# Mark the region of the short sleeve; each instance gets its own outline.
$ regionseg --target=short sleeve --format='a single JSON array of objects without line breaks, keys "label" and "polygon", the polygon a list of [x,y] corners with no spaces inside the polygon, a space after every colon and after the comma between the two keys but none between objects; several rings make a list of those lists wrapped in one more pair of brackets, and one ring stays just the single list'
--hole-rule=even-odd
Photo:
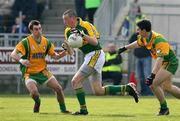
[{"label": "short sleeve", "polygon": [[168,55],[169,53],[170,45],[166,42],[161,42],[159,43],[155,46],[157,55],[158,57],[162,57]]},{"label": "short sleeve", "polygon": [[144,46],[143,39],[139,34],[137,37],[137,44],[140,46]]},{"label": "short sleeve", "polygon": [[48,55],[53,56],[55,54],[55,50],[53,49],[55,49],[54,44],[51,43],[50,50],[49,48]]},{"label": "short sleeve", "polygon": [[25,53],[25,48],[22,42],[22,41],[18,43],[15,48],[19,51],[17,52],[19,52],[24,56],[26,52]]},{"label": "short sleeve", "polygon": [[87,30],[90,37],[94,37],[95,36],[98,40],[100,37],[100,35],[95,26],[94,26],[90,23],[89,22],[85,22],[85,26]]},{"label": "short sleeve", "polygon": [[70,31],[71,29],[70,28],[66,28],[64,34],[65,40],[67,40],[70,35]]}]

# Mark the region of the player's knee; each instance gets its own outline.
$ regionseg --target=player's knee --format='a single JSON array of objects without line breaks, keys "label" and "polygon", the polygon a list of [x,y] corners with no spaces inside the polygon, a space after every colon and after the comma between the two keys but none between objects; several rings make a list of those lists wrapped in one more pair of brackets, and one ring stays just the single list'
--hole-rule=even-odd
[{"label": "player's knee", "polygon": [[62,87],[59,85],[55,87],[54,86],[54,90],[56,93],[60,93],[62,91]]},{"label": "player's knee", "polygon": [[31,90],[30,94],[31,94],[32,97],[39,96],[39,94],[37,90]]},{"label": "player's knee", "polygon": [[95,92],[93,93],[97,96],[100,96],[105,95],[101,92]]},{"label": "player's knee", "polygon": [[153,89],[159,86],[159,83],[157,81],[153,81],[152,86]]},{"label": "player's knee", "polygon": [[172,89],[172,85],[167,85],[163,84],[162,86],[163,90],[168,91],[166,92],[170,92]]},{"label": "player's knee", "polygon": [[105,94],[104,93],[102,90],[94,90],[94,94],[97,96],[101,96]]},{"label": "player's knee", "polygon": [[73,89],[75,89],[76,82],[73,80],[72,79],[71,84]]},{"label": "player's knee", "polygon": [[72,79],[71,84],[73,89],[76,89],[82,87],[82,84],[80,82],[73,80]]}]

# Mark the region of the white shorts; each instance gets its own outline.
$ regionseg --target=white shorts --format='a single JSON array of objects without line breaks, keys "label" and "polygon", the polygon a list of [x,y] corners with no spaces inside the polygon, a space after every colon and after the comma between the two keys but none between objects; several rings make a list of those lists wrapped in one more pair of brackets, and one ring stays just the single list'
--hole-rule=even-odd
[{"label": "white shorts", "polygon": [[85,55],[83,64],[82,63],[82,67],[84,65],[87,65],[93,68],[99,73],[101,73],[105,60],[105,52],[104,54],[103,50],[95,50],[97,51],[93,51]]}]

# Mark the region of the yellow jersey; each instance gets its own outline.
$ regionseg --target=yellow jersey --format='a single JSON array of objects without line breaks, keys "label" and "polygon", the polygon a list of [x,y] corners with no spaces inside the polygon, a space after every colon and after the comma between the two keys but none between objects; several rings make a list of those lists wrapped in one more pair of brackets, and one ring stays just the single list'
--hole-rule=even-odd
[{"label": "yellow jersey", "polygon": [[151,37],[148,39],[144,38],[139,35],[138,36],[137,42],[139,46],[141,46],[147,48],[149,50],[150,50],[152,57],[156,59],[158,57],[164,57],[164,58],[167,62],[170,55],[173,56],[171,55],[175,56],[175,54],[173,49],[164,37],[160,34],[153,31],[151,33]]},{"label": "yellow jersey", "polygon": [[[46,38],[43,36],[41,36],[41,42],[39,43],[37,43],[34,39],[32,35],[29,35],[29,36],[25,38],[16,45],[16,49],[22,54],[22,58],[27,59],[29,60],[31,65],[30,67],[26,67],[25,72],[21,72],[24,74],[25,73],[31,74],[34,73],[38,73],[44,70],[47,66],[45,59],[46,55],[47,54],[51,56],[53,56],[55,53],[54,49],[54,45]],[[26,45],[25,43],[26,41]]]},{"label": "yellow jersey", "polygon": [[[77,19],[78,23],[76,27],[75,28],[81,31],[82,31],[87,35],[91,37],[95,37],[94,36],[98,39],[100,38],[100,35],[95,26],[94,26],[90,23],[88,21],[84,21],[80,18],[78,17]],[[86,54],[93,51],[98,50],[102,49],[101,48],[99,41],[98,40],[98,44],[95,46],[90,44],[85,40],[83,40],[83,46],[79,48],[84,54]],[[65,34],[65,36],[66,41],[71,34],[72,34],[71,30],[72,29],[68,27],[65,29],[64,36]]]}]

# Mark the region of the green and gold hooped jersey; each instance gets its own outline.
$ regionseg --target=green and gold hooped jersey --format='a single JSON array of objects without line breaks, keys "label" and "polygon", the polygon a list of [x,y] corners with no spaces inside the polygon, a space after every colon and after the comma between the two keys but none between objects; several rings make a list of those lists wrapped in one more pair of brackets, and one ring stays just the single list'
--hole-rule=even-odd
[{"label": "green and gold hooped jersey", "polygon": [[38,73],[45,69],[47,65],[45,59],[45,57],[48,53],[48,55],[53,56],[55,54],[54,47],[54,46],[49,40],[42,36],[41,41],[41,42],[39,45],[33,38],[31,34],[30,36],[29,36],[25,38],[16,45],[16,49],[22,54],[22,58],[24,59],[28,59],[30,62],[31,66],[27,68],[25,66],[21,65],[21,70],[23,74],[27,73],[31,74],[36,73]]},{"label": "green and gold hooped jersey", "polygon": [[176,59],[176,57],[175,53],[173,49],[164,37],[160,34],[153,31],[152,30],[151,37],[152,38],[148,39],[144,38],[139,35],[137,41],[138,45],[141,46],[145,47],[149,50],[150,50],[152,57],[156,59],[158,57],[163,57],[164,61],[168,61],[167,62],[172,60],[175,59]]},{"label": "green and gold hooped jersey", "polygon": [[[84,32],[85,34],[91,37],[95,37],[94,36],[98,39],[100,38],[100,36],[96,28],[90,23],[86,21],[82,21],[82,20],[81,18],[77,18],[78,22],[78,26],[77,24],[76,29],[77,29]],[[83,40],[83,46],[79,48],[84,54],[86,54],[93,51],[98,50],[102,49],[101,48],[99,41],[98,44],[95,46],[90,44],[85,40]],[[68,37],[72,34],[71,32],[71,28],[67,27],[65,30],[65,39],[67,40]]]}]

